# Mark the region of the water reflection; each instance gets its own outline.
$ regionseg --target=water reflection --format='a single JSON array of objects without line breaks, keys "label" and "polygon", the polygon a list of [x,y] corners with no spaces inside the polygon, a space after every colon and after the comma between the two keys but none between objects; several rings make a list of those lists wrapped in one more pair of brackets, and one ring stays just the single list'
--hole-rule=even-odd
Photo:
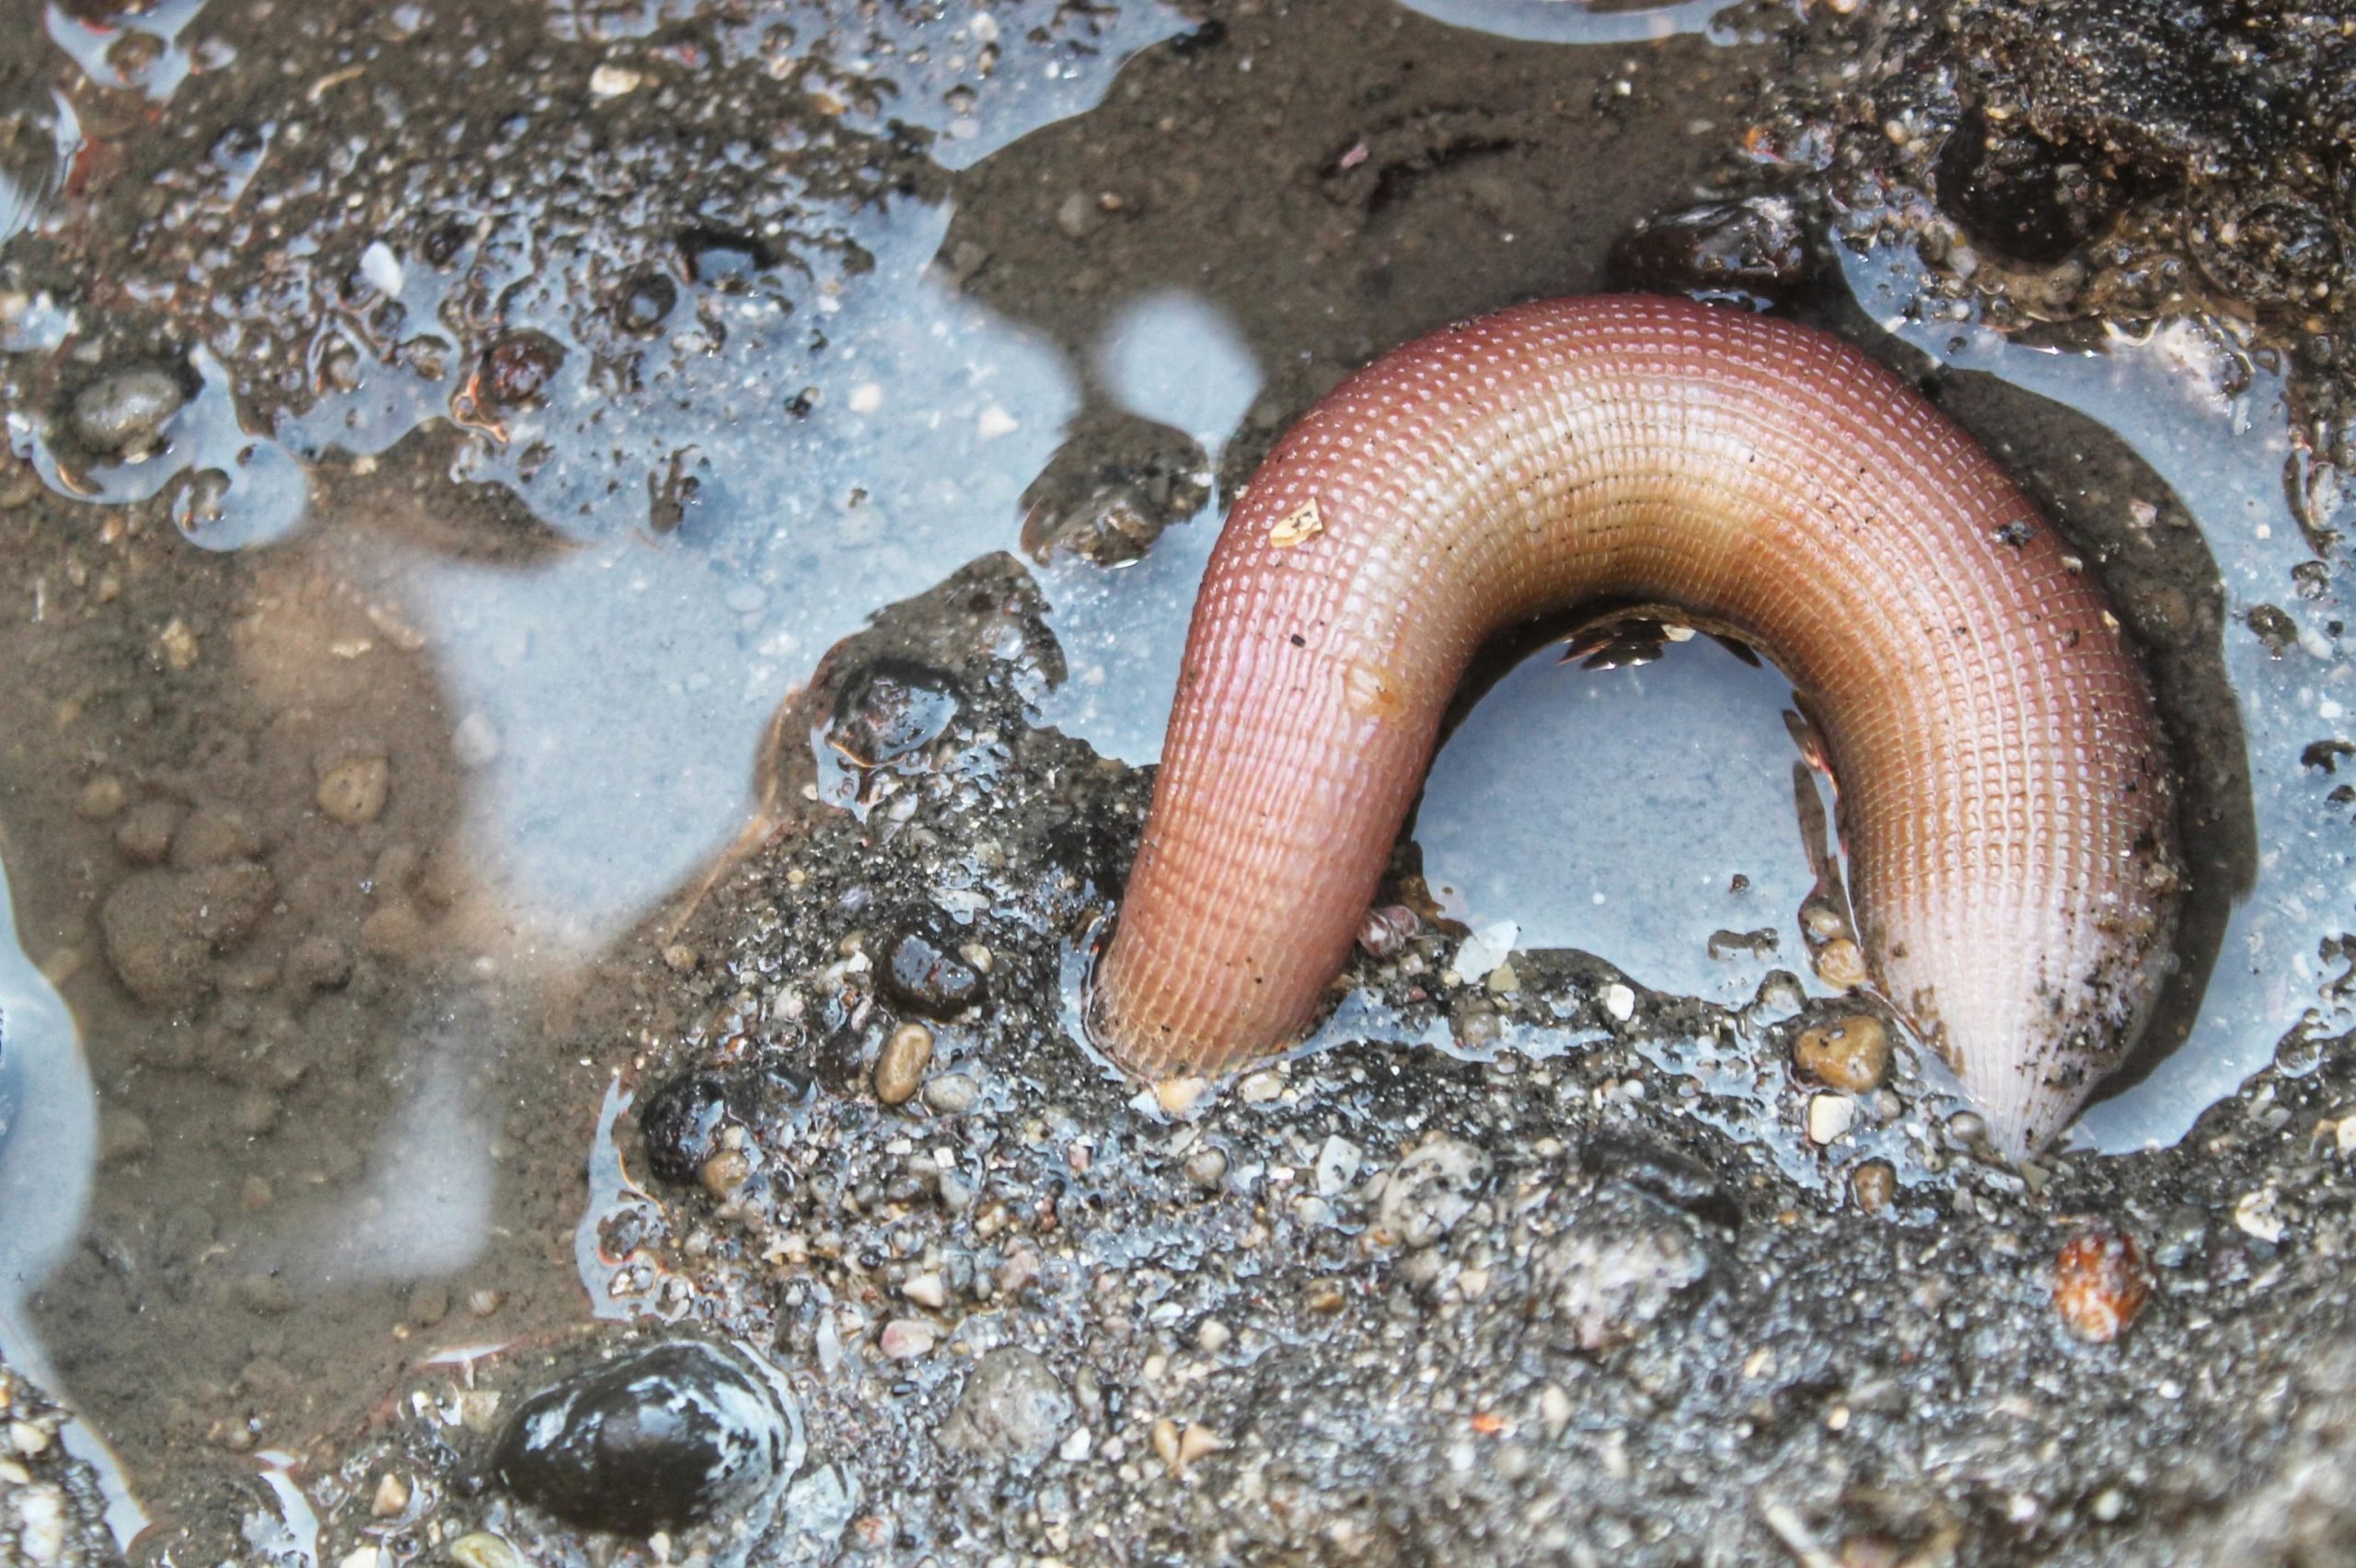
[{"label": "water reflection", "polygon": [[1651,41],[1680,34],[1716,34],[1714,17],[1729,7],[1730,0],[1671,0],[1661,4],[1626,3],[1623,0],[1396,0],[1406,8],[1446,24],[1519,41],[1569,44],[1618,44]]},{"label": "water reflection", "polygon": [[1815,881],[1795,813],[1791,768],[1797,753],[1781,715],[1792,688],[1773,668],[1750,665],[1705,637],[1669,642],[1656,663],[1597,671],[1558,662],[1551,650],[1521,662],[1473,708],[1437,757],[1414,826],[1427,881],[1449,915],[1476,928],[1508,918],[1519,925],[1520,948],[1574,948],[1610,958],[1648,987],[1737,1005],[1750,998],[1769,969],[1807,970],[1796,917]]},{"label": "water reflection", "polygon": [[21,950],[4,866],[0,868],[0,1358],[44,1377],[45,1358],[22,1324],[21,1307],[75,1244],[87,1203],[96,1157],[97,1101],[75,1026],[60,997]]}]

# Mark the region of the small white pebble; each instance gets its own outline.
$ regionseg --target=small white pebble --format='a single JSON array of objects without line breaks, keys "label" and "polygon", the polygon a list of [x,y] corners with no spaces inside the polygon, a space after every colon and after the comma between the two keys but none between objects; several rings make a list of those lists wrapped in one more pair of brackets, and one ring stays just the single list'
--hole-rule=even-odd
[{"label": "small white pebble", "polygon": [[1635,1005],[1635,995],[1632,988],[1623,983],[1613,982],[1605,988],[1602,997],[1604,1009],[1613,1019],[1623,1022],[1632,1018]]},{"label": "small white pebble", "polygon": [[907,1299],[920,1306],[936,1310],[944,1306],[947,1300],[947,1289],[941,1274],[929,1272],[907,1280],[901,1286],[901,1294]]},{"label": "small white pebble", "polygon": [[590,90],[595,98],[609,98],[626,95],[634,91],[642,84],[642,74],[634,69],[610,63],[603,63],[595,68],[590,78]]},{"label": "small white pebble", "polygon": [[1826,1092],[1811,1096],[1807,1109],[1807,1136],[1812,1142],[1819,1146],[1829,1145],[1848,1132],[1854,1120],[1856,1102],[1846,1095]]},{"label": "small white pebble", "polygon": [[402,265],[391,248],[381,239],[371,242],[364,250],[360,259],[360,270],[364,280],[378,292],[387,296],[398,296],[402,291],[405,282],[405,272]]},{"label": "small white pebble", "polygon": [[1058,1450],[1058,1457],[1067,1463],[1080,1463],[1087,1458],[1092,1447],[1092,1436],[1088,1427],[1083,1425],[1074,1429],[1062,1443]]},{"label": "small white pebble", "polygon": [[986,443],[1013,432],[1020,428],[1019,422],[1002,406],[993,403],[983,409],[977,420],[976,432],[979,440]]}]

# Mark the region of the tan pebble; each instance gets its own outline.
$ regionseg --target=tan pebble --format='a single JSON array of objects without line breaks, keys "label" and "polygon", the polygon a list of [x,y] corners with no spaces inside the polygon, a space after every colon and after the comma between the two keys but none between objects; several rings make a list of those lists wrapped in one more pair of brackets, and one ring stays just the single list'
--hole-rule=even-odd
[{"label": "tan pebble", "polygon": [[2356,1158],[2356,1110],[2351,1110],[2342,1115],[2336,1127],[2336,1141],[2339,1153],[2344,1157]]},{"label": "tan pebble", "polygon": [[1238,1095],[1245,1103],[1263,1103],[1278,1098],[1286,1088],[1284,1076],[1275,1070],[1264,1069],[1245,1076],[1238,1085]]},{"label": "tan pebble", "polygon": [[1189,1424],[1180,1435],[1177,1451],[1177,1467],[1182,1470],[1221,1447],[1221,1441],[1213,1429],[1199,1424]]},{"label": "tan pebble", "polygon": [[1869,1214],[1878,1212],[1895,1198],[1897,1184],[1894,1169],[1888,1162],[1877,1159],[1863,1162],[1852,1171],[1849,1182],[1852,1196],[1860,1211]]},{"label": "tan pebble", "polygon": [[699,1169],[699,1182],[715,1199],[725,1200],[743,1186],[751,1174],[752,1165],[749,1157],[740,1149],[723,1148],[707,1159]]},{"label": "tan pebble", "polygon": [[10,1423],[8,1429],[10,1446],[17,1453],[29,1458],[40,1455],[49,1448],[52,1440],[50,1433],[33,1423],[22,1420],[17,1420]]},{"label": "tan pebble", "polygon": [[895,1028],[886,1041],[874,1064],[872,1081],[878,1099],[886,1105],[904,1104],[917,1094],[934,1049],[933,1031],[922,1024],[909,1021]]},{"label": "tan pebble", "polygon": [[686,974],[696,970],[699,960],[694,948],[675,942],[663,949],[662,957],[666,966],[677,973]]},{"label": "tan pebble", "polygon": [[97,821],[112,817],[122,809],[126,801],[126,790],[121,779],[110,774],[100,774],[87,780],[77,795],[75,806],[78,813],[87,819]]},{"label": "tan pebble", "polygon": [[2065,1241],[2056,1258],[2053,1300],[2066,1329],[2083,1342],[2100,1344],[2114,1342],[2126,1332],[2150,1295],[2152,1277],[2140,1248],[2130,1235],[2107,1225],[2097,1223],[2077,1231]]},{"label": "tan pebble", "polygon": [[371,1517],[381,1519],[393,1517],[402,1514],[410,1505],[410,1488],[406,1479],[397,1472],[387,1471],[380,1477],[372,1495],[370,1505]]},{"label": "tan pebble", "polygon": [[501,1390],[490,1389],[473,1389],[460,1391],[456,1398],[460,1424],[467,1431],[486,1435],[497,1429],[502,1398]]},{"label": "tan pebble", "polygon": [[1187,1178],[1196,1185],[1207,1190],[1216,1190],[1223,1184],[1229,1169],[1229,1158],[1224,1150],[1215,1147],[1195,1148],[1186,1156],[1184,1168]]},{"label": "tan pebble", "polygon": [[925,1273],[906,1281],[901,1287],[901,1293],[907,1300],[936,1311],[945,1306],[947,1299],[947,1288],[942,1276],[936,1273]]},{"label": "tan pebble", "polygon": [[363,1544],[354,1548],[337,1562],[337,1568],[383,1568],[384,1560],[381,1549],[373,1544]]},{"label": "tan pebble", "polygon": [[1173,1475],[1181,1467],[1180,1454],[1181,1432],[1177,1424],[1167,1417],[1156,1418],[1150,1430],[1150,1440],[1154,1450]]},{"label": "tan pebble", "polygon": [[1828,985],[1843,989],[1854,988],[1865,985],[1869,977],[1861,949],[1856,942],[1846,938],[1839,938],[1826,943],[1815,955],[1813,964],[1818,976]]},{"label": "tan pebble", "polygon": [[498,1535],[479,1531],[459,1538],[446,1549],[449,1558],[461,1568],[525,1568],[525,1561],[514,1546]]},{"label": "tan pebble", "polygon": [[1856,1014],[1804,1031],[1794,1044],[1794,1061],[1802,1073],[1831,1088],[1863,1094],[1879,1088],[1887,1078],[1892,1055],[1887,1032],[1878,1019],[1870,1014]]},{"label": "tan pebble", "polygon": [[1225,1349],[1231,1341],[1231,1331],[1218,1319],[1206,1319],[1198,1328],[1196,1335],[1197,1347],[1206,1354],[1217,1355]]},{"label": "tan pebble", "polygon": [[467,1302],[468,1312],[479,1318],[485,1318],[496,1313],[505,1301],[505,1292],[491,1287],[478,1287],[468,1292]]},{"label": "tan pebble", "polygon": [[1311,1282],[1303,1301],[1310,1311],[1322,1315],[1332,1315],[1340,1312],[1345,1304],[1345,1295],[1340,1282],[1331,1279],[1322,1279]]},{"label": "tan pebble", "polygon": [[1184,1116],[1193,1110],[1207,1088],[1207,1080],[1197,1075],[1163,1079],[1157,1083],[1154,1090],[1157,1101],[1164,1113],[1174,1116]]},{"label": "tan pebble", "polygon": [[329,818],[349,827],[374,823],[384,812],[389,796],[389,763],[384,756],[372,755],[345,759],[321,773],[316,794],[318,808]]},{"label": "tan pebble", "polygon": [[1484,982],[1486,987],[1491,993],[1500,995],[1509,994],[1518,990],[1519,983],[1518,974],[1508,959],[1491,971]]},{"label": "tan pebble", "polygon": [[156,646],[158,654],[175,672],[187,672],[197,663],[201,649],[199,638],[181,617],[174,617],[158,633]]}]

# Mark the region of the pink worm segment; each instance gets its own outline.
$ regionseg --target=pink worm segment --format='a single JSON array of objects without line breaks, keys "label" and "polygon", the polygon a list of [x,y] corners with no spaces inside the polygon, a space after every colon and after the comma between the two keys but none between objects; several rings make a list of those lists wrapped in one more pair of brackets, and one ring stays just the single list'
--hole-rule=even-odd
[{"label": "pink worm segment", "polygon": [[2133,1037],[2165,965],[2177,889],[2169,779],[2150,691],[2098,592],[2029,502],[1979,445],[1895,376],[1842,340],[1787,322],[1647,295],[1534,303],[1434,333],[1392,352],[1328,395],[1284,438],[1231,511],[1199,595],[1151,812],[1094,1001],[1102,1034],[1117,1058],[1147,1076],[1216,1071],[1284,1048],[1312,1026],[1349,950],[1432,755],[1444,709],[1484,638],[1530,618],[1601,599],[1669,604],[1757,641],[1811,702],[1837,778],[1860,940],[1881,992],[1948,1060],[1985,1111],[1995,1143],[2016,1155],[2046,1143]]}]

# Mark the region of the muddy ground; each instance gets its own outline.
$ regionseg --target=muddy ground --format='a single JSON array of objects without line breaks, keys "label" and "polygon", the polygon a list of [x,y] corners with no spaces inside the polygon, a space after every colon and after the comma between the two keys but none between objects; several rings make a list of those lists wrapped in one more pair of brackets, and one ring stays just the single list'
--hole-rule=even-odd
[{"label": "muddy ground", "polygon": [[[625,6],[152,7],[144,18],[0,4],[0,192],[44,190],[39,222],[0,209],[0,833],[28,951],[75,1009],[102,1110],[86,1239],[32,1304],[52,1369],[155,1521],[131,1551],[150,1563],[803,1562],[2356,1562],[2356,1304],[2346,1290],[2356,1096],[2341,906],[2314,912],[2325,979],[2285,1009],[2279,1058],[2169,1149],[2008,1167],[1974,1148],[1961,1108],[1905,1049],[1844,1143],[1811,1144],[1796,1041],[1856,1007],[1779,974],[1734,1009],[1647,991],[1625,954],[1517,953],[1510,986],[1449,979],[1463,933],[1427,916],[1347,975],[1381,1029],[1163,1105],[1073,1043],[1073,1000],[1134,851],[1151,775],[1040,722],[1041,704],[1077,674],[1050,621],[1039,555],[1146,551],[1334,381],[1392,342],[1509,300],[1639,281],[1726,293],[1727,221],[1612,259],[1644,220],[1763,192],[1789,202],[1794,245],[1735,235],[1736,290],[1846,331],[1904,367],[2010,461],[2091,554],[2151,658],[2182,755],[2197,874],[2185,969],[2203,974],[2258,846],[2222,645],[2280,629],[2224,592],[2194,528],[2119,531],[2119,497],[2182,514],[2164,485],[2083,421],[1980,379],[1938,377],[1856,309],[1834,249],[1900,236],[1930,264],[1923,304],[2062,347],[2189,320],[2289,383],[2287,496],[2313,556],[2272,597],[2327,617],[2340,594],[2356,257],[2356,40],[2320,8],[2088,3],[1737,7],[1718,34],[1584,48],[1516,41],[1346,3],[1095,12]],[[930,274],[1053,349],[1079,383],[1063,441],[1019,508],[800,672],[739,784],[759,802],[745,836],[585,962],[516,917],[466,834],[466,803],[499,752],[403,595],[420,559],[524,576],[614,537],[732,572],[731,455],[857,407],[818,308],[880,268],[872,213],[948,204]],[[1265,373],[1220,454],[1120,406],[1097,350],[1119,300],[1161,286],[1213,302]],[[102,1561],[93,1474],[63,1454],[50,1396],[10,1376],[0,1555]],[[517,1408],[598,1363],[686,1341],[714,1347],[575,1400],[572,1447],[526,1454]],[[956,150],[1048,64],[1103,71],[1103,98],[971,160]],[[709,1418],[627,1452],[642,1495],[586,1439],[688,1394]],[[243,423],[160,488],[140,477],[229,386]],[[2350,832],[2327,725],[2308,771],[2318,833]],[[2119,1338],[2091,1343],[2069,1324],[2142,1283],[2150,1294]],[[309,522],[263,548],[204,548],[276,531],[290,474]],[[738,313],[781,277],[803,291],[773,329]],[[64,167],[35,156],[64,103],[82,144]],[[106,24],[99,68],[41,40]],[[885,550],[852,500],[816,525]],[[599,760],[662,773],[659,736]],[[1385,897],[1419,902],[1412,846]]]}]

